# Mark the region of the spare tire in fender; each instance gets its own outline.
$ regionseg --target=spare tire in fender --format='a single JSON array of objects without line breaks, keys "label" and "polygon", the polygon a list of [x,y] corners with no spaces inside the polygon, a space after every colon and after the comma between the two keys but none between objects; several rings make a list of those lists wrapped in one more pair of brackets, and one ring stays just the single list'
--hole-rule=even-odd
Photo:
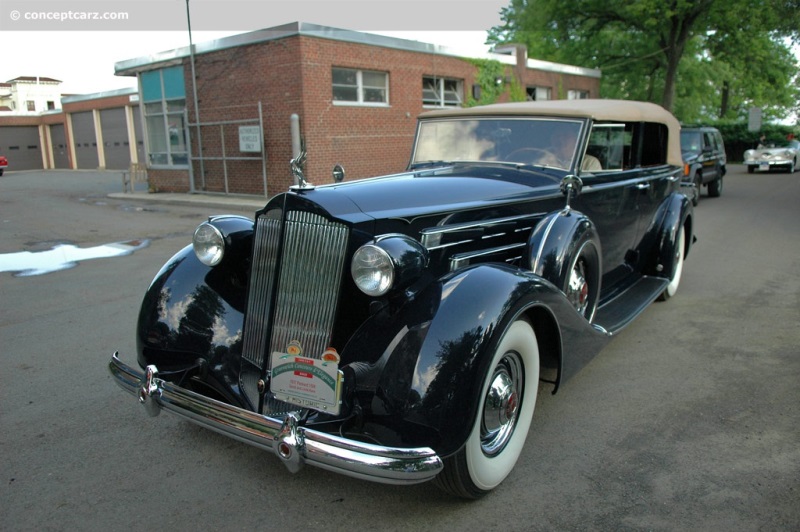
[{"label": "spare tire in fender", "polygon": [[527,255],[531,271],[552,283],[560,289],[578,312],[591,322],[597,308],[600,293],[602,273],[602,260],[600,240],[594,225],[588,217],[578,211],[567,209],[551,213],[539,222],[532,232],[527,245]]}]

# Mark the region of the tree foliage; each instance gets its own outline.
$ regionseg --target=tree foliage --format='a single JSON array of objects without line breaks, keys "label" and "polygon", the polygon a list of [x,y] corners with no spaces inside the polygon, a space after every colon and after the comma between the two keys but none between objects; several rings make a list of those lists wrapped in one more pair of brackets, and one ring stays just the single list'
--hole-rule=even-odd
[{"label": "tree foliage", "polygon": [[602,97],[643,100],[660,103],[685,122],[724,118],[742,118],[752,106],[763,107],[765,118],[782,118],[800,105],[798,63],[791,51],[791,44],[800,44],[800,0],[513,0],[502,12],[503,25],[490,29],[489,43],[521,43],[527,45],[530,57],[600,69],[603,73]]}]

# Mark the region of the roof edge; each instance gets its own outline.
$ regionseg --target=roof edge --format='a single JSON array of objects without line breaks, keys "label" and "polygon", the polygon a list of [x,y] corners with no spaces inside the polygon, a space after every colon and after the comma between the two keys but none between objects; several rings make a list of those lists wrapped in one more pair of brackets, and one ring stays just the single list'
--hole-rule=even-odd
[{"label": "roof edge", "polygon": [[[196,55],[237,47],[271,41],[298,35],[388,48],[407,51],[464,58],[489,59],[512,65],[516,63],[516,59],[508,54],[489,52],[482,54],[465,54],[453,47],[418,41],[302,22],[294,22],[286,24],[194,44]],[[121,61],[115,63],[115,76],[133,76],[140,72],[179,64],[191,55],[189,45],[171,50]],[[527,59],[527,67],[539,70],[597,78],[601,77],[600,70],[533,59]]]}]

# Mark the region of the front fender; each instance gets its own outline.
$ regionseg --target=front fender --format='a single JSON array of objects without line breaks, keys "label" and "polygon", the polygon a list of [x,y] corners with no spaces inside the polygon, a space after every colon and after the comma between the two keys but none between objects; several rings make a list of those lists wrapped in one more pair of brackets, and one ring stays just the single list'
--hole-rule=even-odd
[{"label": "front fender", "polygon": [[198,371],[211,378],[204,379],[226,400],[238,405],[245,406],[238,391],[237,364],[221,363],[239,357],[241,350],[241,338],[246,291],[246,277],[239,272],[246,265],[236,262],[211,268],[199,262],[190,244],[172,257],[157,274],[146,293],[140,309],[136,333],[138,362],[141,367],[153,364],[158,367],[162,378],[181,384]]},{"label": "front fender", "polygon": [[[380,366],[370,410],[377,423],[391,424],[401,440],[411,443],[422,433],[442,457],[457,451],[467,438],[479,405],[479,391],[494,349],[508,326],[523,313],[529,316],[539,339],[541,354],[558,371],[555,383],[572,374],[602,348],[604,335],[583,319],[554,285],[529,272],[497,264],[482,264],[453,273],[432,287],[411,306],[425,310],[406,310],[405,316],[416,316],[412,324],[396,326],[382,357],[376,364]],[[388,331],[362,330],[359,334],[375,337]],[[575,359],[563,360],[574,351],[578,351]]]}]

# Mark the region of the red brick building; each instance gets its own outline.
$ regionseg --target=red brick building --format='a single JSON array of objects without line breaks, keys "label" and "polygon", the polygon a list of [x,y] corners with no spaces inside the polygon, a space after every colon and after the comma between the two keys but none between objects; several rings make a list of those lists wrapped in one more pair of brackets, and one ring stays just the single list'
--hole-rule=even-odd
[{"label": "red brick building", "polygon": [[144,161],[144,140],[138,103],[138,93],[134,90],[125,89],[101,93],[65,96],[60,99],[60,109],[50,110],[39,113],[14,114],[8,113],[0,114],[0,153],[9,157],[9,170],[68,169],[128,169],[132,162]]},{"label": "red brick building", "polygon": [[456,50],[428,43],[301,23],[294,23],[195,45],[194,55],[188,47],[116,63],[116,75],[137,77],[139,89],[63,97],[60,109],[27,116],[4,116],[0,112],[0,151],[10,156],[10,169],[128,169],[132,163],[146,164],[151,191],[230,193],[270,196],[294,184],[289,163],[302,141],[307,151],[305,178],[316,184],[331,182],[333,165],[344,165],[349,180],[402,171],[409,160],[417,116],[424,111],[449,106],[471,105],[490,94],[497,101],[516,99],[599,98],[600,72],[596,70],[529,59],[523,46],[508,46],[481,57],[465,57]]},{"label": "red brick building", "polygon": [[295,23],[195,45],[194,55],[186,48],[117,63],[116,74],[138,76],[148,150],[148,173],[152,189],[164,191],[200,191],[272,195],[294,184],[288,161],[293,157],[292,114],[299,118],[299,132],[308,154],[305,169],[307,180],[319,184],[331,181],[331,169],[337,163],[345,166],[348,180],[401,171],[408,163],[417,115],[426,110],[446,106],[465,105],[481,94],[481,68],[502,72],[493,83],[503,85],[499,100],[518,98],[553,99],[599,97],[600,71],[527,59],[524,48],[514,47],[481,58],[460,57],[456,51],[431,44],[301,23]]}]

